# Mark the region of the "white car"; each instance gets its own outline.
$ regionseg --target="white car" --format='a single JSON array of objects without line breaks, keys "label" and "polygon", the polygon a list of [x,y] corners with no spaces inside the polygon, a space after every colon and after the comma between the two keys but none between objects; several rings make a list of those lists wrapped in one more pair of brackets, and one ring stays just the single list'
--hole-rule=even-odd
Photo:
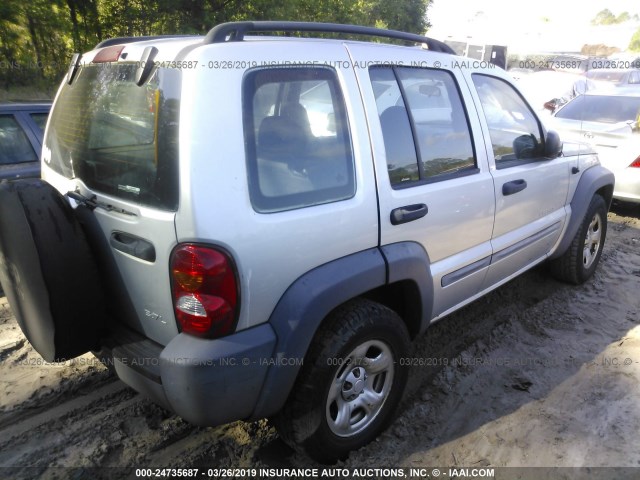
[{"label": "white car", "polygon": [[614,198],[630,202],[640,203],[640,87],[619,87],[615,89],[589,91],[584,95],[576,98],[556,112],[549,124],[562,133],[563,138],[581,141],[593,145],[602,164],[614,173],[616,181],[614,192]]}]

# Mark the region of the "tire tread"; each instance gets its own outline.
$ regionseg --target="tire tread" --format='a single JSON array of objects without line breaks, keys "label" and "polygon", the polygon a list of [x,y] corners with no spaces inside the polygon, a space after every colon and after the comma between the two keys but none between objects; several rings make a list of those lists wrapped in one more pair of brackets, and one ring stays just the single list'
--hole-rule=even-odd
[{"label": "tire tread", "polygon": [[[562,256],[549,262],[552,275],[559,280],[575,285],[579,285],[585,282],[592,274],[598,264],[603,249],[606,236],[607,210],[606,203],[603,197],[596,193],[592,198],[581,224],[568,249]],[[603,215],[603,230],[600,248],[597,258],[589,272],[585,271],[582,265],[582,250],[587,228],[591,218],[601,208]]]}]

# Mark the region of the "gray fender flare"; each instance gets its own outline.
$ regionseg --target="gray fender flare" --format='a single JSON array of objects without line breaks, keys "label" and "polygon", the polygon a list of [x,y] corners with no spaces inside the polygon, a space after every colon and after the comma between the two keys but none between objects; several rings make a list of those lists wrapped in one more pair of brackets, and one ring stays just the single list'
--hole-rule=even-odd
[{"label": "gray fender flare", "polygon": [[615,178],[612,172],[599,165],[590,168],[583,173],[580,179],[577,187],[570,204],[572,212],[570,220],[565,232],[564,236],[555,251],[549,258],[554,259],[563,255],[568,249],[583,221],[592,198],[595,193],[604,187],[610,187],[607,198],[604,199],[609,207],[612,198],[611,196],[615,183]]},{"label": "gray fender flare", "polygon": [[290,286],[279,301],[270,317],[269,321],[277,337],[277,341],[264,384],[253,414],[254,419],[268,417],[278,412],[284,405],[294,384],[309,346],[321,323],[333,309],[349,300],[388,283],[412,278],[425,292],[419,293],[422,299],[421,312],[424,318],[430,315],[432,303],[429,297],[433,289],[429,271],[428,257],[422,247],[417,244],[407,243],[369,249],[325,264],[303,275]]},{"label": "gray fender flare", "polygon": [[418,328],[417,334],[423,334],[429,325],[433,315],[434,284],[430,268],[430,258],[422,245],[414,242],[403,242],[383,246],[381,249],[388,265],[388,284],[409,280],[417,286],[419,303],[416,298],[414,309],[415,313],[419,318],[417,322]]}]

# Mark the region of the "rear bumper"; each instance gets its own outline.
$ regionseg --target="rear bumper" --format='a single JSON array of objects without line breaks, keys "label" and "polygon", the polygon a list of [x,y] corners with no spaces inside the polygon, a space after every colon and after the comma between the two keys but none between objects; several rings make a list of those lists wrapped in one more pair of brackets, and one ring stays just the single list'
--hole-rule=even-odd
[{"label": "rear bumper", "polygon": [[111,363],[119,377],[130,386],[194,424],[204,426],[213,426],[251,417],[259,398],[271,360],[276,340],[275,333],[268,323],[216,340],[201,339],[180,333],[165,347],[129,330],[121,330],[106,341],[106,346],[97,355]]}]

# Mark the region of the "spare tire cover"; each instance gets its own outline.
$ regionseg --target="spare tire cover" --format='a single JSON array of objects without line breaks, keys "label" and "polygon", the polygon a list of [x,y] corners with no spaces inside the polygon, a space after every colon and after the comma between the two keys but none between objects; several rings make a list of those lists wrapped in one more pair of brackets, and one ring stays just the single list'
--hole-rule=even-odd
[{"label": "spare tire cover", "polygon": [[64,361],[99,347],[99,341],[107,325],[104,295],[101,288],[97,265],[82,229],[71,207],[64,197],[49,184],[39,178],[0,183],[0,279],[14,314],[27,339],[46,361]]}]

